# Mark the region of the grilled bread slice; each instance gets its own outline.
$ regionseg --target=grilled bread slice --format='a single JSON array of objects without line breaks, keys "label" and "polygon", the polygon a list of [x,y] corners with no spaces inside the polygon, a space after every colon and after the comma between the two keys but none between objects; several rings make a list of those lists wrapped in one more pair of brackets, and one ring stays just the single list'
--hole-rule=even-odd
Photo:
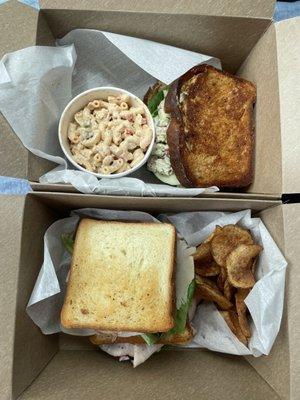
[{"label": "grilled bread slice", "polygon": [[100,221],[89,219],[82,219],[79,225],[76,235],[70,273],[65,300],[61,313],[61,324],[67,328],[89,328],[103,331],[165,332],[174,326],[173,312],[174,292],[174,267],[176,235],[173,225],[163,223]]},{"label": "grilled bread slice", "polygon": [[256,98],[256,87],[250,82],[205,64],[194,67],[172,84],[165,101],[165,111],[171,115],[171,121],[167,133],[171,164],[179,181],[183,186],[192,187],[206,187],[214,185],[224,188],[246,187],[252,182],[252,163],[254,142],[253,135],[253,108]]},{"label": "grilled bread slice", "polygon": [[[91,336],[90,340],[93,344],[98,345],[118,343],[135,344],[144,344],[146,343],[141,336],[136,336],[124,337],[118,336],[111,334],[98,333],[98,334]],[[159,340],[156,344],[174,345],[179,344],[183,344],[188,342],[192,339],[194,335],[191,326],[187,325],[184,332],[181,334],[175,334],[167,335]]]}]

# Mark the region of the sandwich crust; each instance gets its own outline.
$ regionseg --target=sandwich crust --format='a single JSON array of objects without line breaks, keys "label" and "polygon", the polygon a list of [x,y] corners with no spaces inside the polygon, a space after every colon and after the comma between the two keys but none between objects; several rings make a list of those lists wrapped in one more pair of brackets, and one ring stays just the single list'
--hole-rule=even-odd
[{"label": "sandwich crust", "polygon": [[167,133],[167,137],[172,168],[181,184],[188,187],[206,187],[214,185],[224,188],[235,188],[248,186],[252,182],[253,168],[253,149],[254,145],[253,130],[253,108],[256,98],[256,88],[251,82],[205,64],[194,67],[172,84],[165,101],[165,111],[171,115],[171,121]]}]

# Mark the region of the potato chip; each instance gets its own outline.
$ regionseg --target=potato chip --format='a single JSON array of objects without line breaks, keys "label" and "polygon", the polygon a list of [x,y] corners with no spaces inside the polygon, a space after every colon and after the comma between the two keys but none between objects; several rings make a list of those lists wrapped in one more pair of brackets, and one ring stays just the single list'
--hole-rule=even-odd
[{"label": "potato chip", "polygon": [[195,270],[196,274],[197,274],[204,277],[210,277],[218,275],[220,272],[220,267],[215,261],[211,261],[211,262],[203,264],[198,264],[196,261],[195,266]]},{"label": "potato chip", "polygon": [[236,330],[235,325],[234,325],[230,315],[231,314],[230,311],[219,311],[222,316],[232,332],[233,332],[235,336],[236,334]]},{"label": "potato chip", "polygon": [[254,276],[256,271],[257,259],[258,259],[257,257],[252,260],[251,261],[251,270]]},{"label": "potato chip", "polygon": [[232,332],[243,344],[247,346],[251,333],[248,317],[248,313],[246,305],[244,301],[246,297],[255,283],[254,275],[256,267],[257,257],[263,247],[254,244],[251,234],[246,230],[236,225],[227,225],[223,227],[217,226],[214,231],[197,249],[194,259],[196,279],[196,287],[195,296],[197,305],[202,300],[214,302]]},{"label": "potato chip", "polygon": [[227,272],[225,267],[220,267],[220,274],[218,276],[217,281],[217,285],[220,291],[223,292],[224,290],[224,285],[227,278]]},{"label": "potato chip", "polygon": [[235,295],[235,301],[238,318],[240,327],[243,334],[246,338],[250,338],[251,336],[251,332],[248,319],[247,316],[247,309],[246,305],[244,301],[245,299],[248,295],[250,291],[250,289],[238,289]]},{"label": "potato chip", "polygon": [[207,243],[211,241],[215,235],[216,235],[222,231],[222,227],[221,227],[217,225],[215,228],[215,229],[212,233],[203,243]]},{"label": "potato chip", "polygon": [[242,332],[241,327],[240,327],[237,314],[233,311],[221,311],[220,313],[224,319],[228,326],[232,332],[238,339],[240,341],[245,345],[247,346],[248,342],[247,338],[245,336]]},{"label": "potato chip", "polygon": [[216,284],[212,281],[206,278],[196,275],[196,285],[197,283],[196,289],[197,295],[203,299],[208,301],[212,301],[216,303],[222,310],[227,310],[233,307],[233,304],[221,293]]},{"label": "potato chip", "polygon": [[234,325],[236,330],[236,334],[235,334],[240,341],[245,345],[247,346],[248,345],[248,341],[247,339],[243,333],[239,324],[239,320],[238,319],[237,313],[233,311],[230,311],[230,316],[232,321]]},{"label": "potato chip", "polygon": [[249,263],[248,268],[251,269],[252,273],[255,279],[256,266],[257,264],[257,257],[255,258],[250,260]]},{"label": "potato chip", "polygon": [[203,263],[210,263],[213,259],[211,253],[210,243],[202,243],[201,245],[197,247],[196,252],[194,255],[194,261],[198,263],[198,264]]},{"label": "potato chip", "polygon": [[230,301],[231,301],[235,292],[235,288],[232,286],[228,280],[227,278],[224,283],[223,292],[225,297]]},{"label": "potato chip", "polygon": [[211,252],[216,262],[221,266],[226,267],[226,260],[228,256],[238,245],[243,244],[253,244],[252,237],[248,231],[236,225],[228,225],[223,227],[221,231],[212,238],[211,245]]},{"label": "potato chip", "polygon": [[235,287],[245,289],[254,287],[255,281],[254,276],[252,272],[252,259],[256,257],[262,249],[262,247],[258,245],[253,244],[251,245],[241,244],[229,254],[226,263],[228,278],[229,282]]}]

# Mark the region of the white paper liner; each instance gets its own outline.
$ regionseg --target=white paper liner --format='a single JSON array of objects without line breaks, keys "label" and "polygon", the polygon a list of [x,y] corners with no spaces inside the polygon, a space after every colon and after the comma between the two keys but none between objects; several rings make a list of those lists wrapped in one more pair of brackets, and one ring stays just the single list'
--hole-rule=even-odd
[{"label": "white paper liner", "polygon": [[[194,251],[193,247],[198,245],[212,233],[216,225],[224,226],[228,224],[237,224],[250,230],[255,242],[264,247],[257,264],[257,282],[247,297],[245,301],[252,317],[251,327],[252,333],[248,348],[240,342],[230,330],[213,303],[201,303],[198,307],[192,323],[197,332],[192,342],[182,347],[198,347],[220,352],[238,355],[251,355],[258,356],[269,353],[280,327],[283,307],[285,274],[287,263],[265,226],[259,218],[251,218],[251,211],[247,210],[234,213],[212,212],[193,212],[176,214],[171,216],[161,215],[157,218],[161,221],[168,221],[174,224],[180,236],[184,238],[190,248],[182,242],[177,248],[177,266],[176,279],[182,283],[176,287],[177,298],[186,298],[187,287],[193,275],[189,255]],[[61,331],[72,334],[81,335],[90,335],[96,332],[89,330],[63,330],[59,321],[66,288],[66,278],[69,270],[70,256],[63,248],[60,234],[75,231],[80,217],[85,216],[98,219],[122,220],[140,220],[159,221],[150,215],[142,212],[115,211],[92,209],[82,209],[73,212],[71,217],[57,221],[49,227],[45,234],[44,241],[44,261],[27,307],[27,312],[32,319],[41,329],[43,333],[49,334]],[[160,349],[160,345],[151,346],[123,345],[114,344],[100,347],[112,355],[120,357],[124,360],[126,355],[133,355],[135,366],[144,361],[152,354]],[[184,291],[180,291],[179,287],[185,287]]]},{"label": "white paper liner", "polygon": [[88,89],[101,86],[112,86],[124,88],[142,98],[148,89],[158,78],[167,85],[195,65],[205,62],[220,68],[220,63],[217,59],[204,55],[154,42],[111,33],[85,29],[75,29],[58,41],[58,47],[34,46],[5,55],[0,62],[0,110],[25,147],[34,154],[60,164],[53,170],[39,178],[41,183],[71,183],[78,191],[86,193],[142,196],[193,196],[218,190],[215,186],[207,189],[199,188],[178,188],[159,183],[155,176],[147,171],[145,167],[127,178],[98,180],[95,176],[75,169],[64,157],[59,145],[57,132],[60,115],[71,98]]}]

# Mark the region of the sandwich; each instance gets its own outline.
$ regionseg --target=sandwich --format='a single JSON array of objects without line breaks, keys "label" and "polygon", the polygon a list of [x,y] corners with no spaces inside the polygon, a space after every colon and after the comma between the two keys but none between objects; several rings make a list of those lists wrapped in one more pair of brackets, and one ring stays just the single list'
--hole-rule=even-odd
[{"label": "sandwich", "polygon": [[217,186],[221,189],[240,188],[250,185],[253,178],[253,150],[254,146],[253,123],[253,109],[256,99],[256,88],[251,82],[208,65],[202,64],[191,69],[169,86],[158,83],[146,93],[144,100],[151,112],[156,126],[156,141],[154,151],[148,161],[148,169],[154,173],[161,181],[173,185],[180,185],[186,187],[204,187]]},{"label": "sandwich", "polygon": [[116,343],[151,344],[173,344],[188,342],[193,336],[192,328],[188,325],[188,310],[194,294],[194,281],[190,282],[185,294],[186,300],[177,308],[176,294],[180,288],[176,282],[176,232],[173,225],[166,223],[106,221],[86,218],[80,221],[74,241],[72,235],[65,235],[63,239],[66,249],[72,253],[72,258],[65,299],[61,312],[61,326],[67,329],[89,329],[93,334],[90,339],[92,343],[99,345]]}]

